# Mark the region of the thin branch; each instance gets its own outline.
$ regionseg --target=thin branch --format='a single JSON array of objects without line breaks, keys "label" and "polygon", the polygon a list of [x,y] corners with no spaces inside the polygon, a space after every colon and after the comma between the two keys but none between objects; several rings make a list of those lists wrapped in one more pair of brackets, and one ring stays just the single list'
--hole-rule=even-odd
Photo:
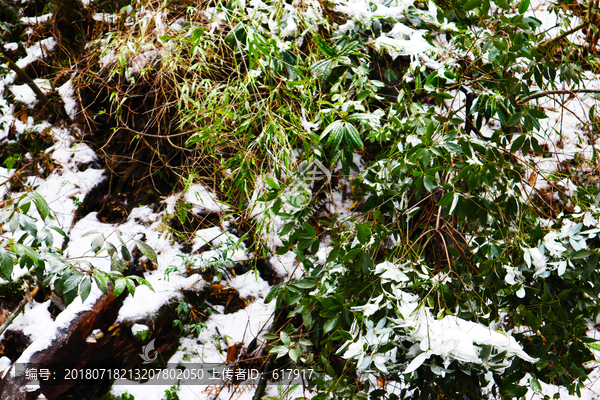
[{"label": "thin branch", "polygon": [[35,83],[23,69],[22,69],[14,62],[2,52],[0,50],[0,62],[6,62],[9,68],[15,72],[19,80],[27,84],[32,90],[35,94],[38,100],[42,103],[43,107],[47,108],[51,112],[55,118],[60,119],[64,117],[55,108],[54,102],[46,96],[43,92]]},{"label": "thin branch", "polygon": [[4,332],[12,323],[17,316],[22,312],[25,307],[32,299],[32,298],[36,296],[40,288],[38,283],[30,293],[26,293],[25,297],[21,301],[16,309],[4,322],[0,327],[0,337]]},{"label": "thin branch", "polygon": [[588,26],[589,23],[585,21],[573,28],[565,32],[564,32],[558,36],[551,39],[549,39],[543,42],[539,45],[540,48],[544,47],[548,47],[549,45],[554,43],[566,37],[567,36],[580,30],[587,26]]},{"label": "thin branch", "polygon": [[520,100],[521,105],[522,104],[534,99],[548,96],[554,94],[565,94],[588,93],[600,93],[600,89],[563,89],[559,90],[551,90],[539,92],[533,94],[529,96],[527,96]]}]

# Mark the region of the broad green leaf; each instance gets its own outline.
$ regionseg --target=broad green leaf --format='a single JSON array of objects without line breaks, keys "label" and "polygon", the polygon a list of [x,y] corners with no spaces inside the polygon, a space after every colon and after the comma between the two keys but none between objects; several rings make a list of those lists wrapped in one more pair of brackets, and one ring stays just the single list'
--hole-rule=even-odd
[{"label": "broad green leaf", "polygon": [[46,201],[39,193],[35,192],[34,191],[33,197],[33,201],[38,211],[43,220],[47,220],[46,219],[50,214],[50,209]]},{"label": "broad green leaf", "polygon": [[80,295],[82,299],[82,302],[86,302],[85,301],[89,295],[91,290],[91,280],[89,276],[87,277],[81,281],[80,288]]},{"label": "broad green leaf", "polygon": [[115,281],[115,282],[113,290],[113,295],[117,297],[121,295],[123,293],[127,286],[127,278],[120,278],[116,280]]},{"label": "broad green leaf", "polygon": [[14,266],[12,258],[9,252],[6,251],[2,249],[0,249],[0,266],[3,277],[9,281],[13,280],[11,279]]},{"label": "broad green leaf", "polygon": [[277,297],[282,290],[282,288],[283,288],[281,284],[278,284],[272,288],[267,295],[265,299],[265,303],[269,303],[276,297]]},{"label": "broad green leaf", "polygon": [[18,212],[14,212],[14,213],[10,219],[9,222],[9,228],[12,234],[13,233],[14,234],[17,230],[19,226],[20,215]]},{"label": "broad green leaf", "polygon": [[433,191],[434,182],[429,177],[425,175],[423,178],[423,183],[426,189],[427,189],[431,194]]},{"label": "broad green leaf", "polygon": [[106,274],[100,270],[96,268],[93,271],[93,276],[99,289],[105,294],[108,294],[107,287],[108,289],[108,278]]},{"label": "broad green leaf", "polygon": [[50,226],[49,228],[54,230],[60,234],[61,236],[66,237],[67,237],[66,233],[61,229],[58,227],[54,226]]},{"label": "broad green leaf", "polygon": [[126,283],[128,290],[132,296],[135,294],[135,285],[133,281],[134,280],[128,279],[126,277]]},{"label": "broad green leaf", "polygon": [[111,271],[114,271],[122,273],[127,267],[116,253],[115,252],[111,258]]},{"label": "broad green leaf", "polygon": [[66,292],[70,292],[76,289],[84,278],[85,278],[85,274],[81,273],[76,273],[72,275],[65,281],[64,287],[64,291]]},{"label": "broad green leaf", "polygon": [[468,0],[463,7],[463,11],[470,11],[481,5],[482,1],[483,0]]},{"label": "broad green leaf", "polygon": [[508,4],[505,0],[493,0],[494,3],[501,8],[505,10],[510,10],[510,6]]},{"label": "broad green leaf", "polygon": [[127,246],[123,245],[121,247],[121,254],[124,260],[128,262],[131,260],[131,256]]},{"label": "broad green leaf", "polygon": [[521,135],[515,139],[512,144],[510,149],[511,153],[514,153],[521,149],[525,140],[528,137],[525,135]]},{"label": "broad green leaf", "polygon": [[332,123],[326,127],[326,128],[323,132],[320,137],[320,141],[321,140],[329,135],[330,135],[330,139],[326,142],[329,144],[331,140],[331,136],[336,137],[340,136],[342,134],[343,126],[344,122],[341,120],[337,120]]},{"label": "broad green leaf", "polygon": [[306,289],[312,288],[316,286],[316,284],[313,279],[307,278],[305,278],[301,280],[294,283],[293,285],[299,288]]},{"label": "broad green leaf", "polygon": [[139,240],[134,240],[142,254],[145,256],[155,264],[158,265],[157,256],[154,250],[147,244],[146,243]]},{"label": "broad green leaf", "polygon": [[278,190],[279,188],[279,187],[275,181],[271,178],[270,177],[266,177],[267,184],[273,189]]},{"label": "broad green leaf", "polygon": [[347,122],[344,125],[344,138],[349,146],[352,146],[362,151],[364,146],[358,131],[351,123]]},{"label": "broad green leaf", "polygon": [[289,336],[283,331],[280,333],[280,337],[284,345],[289,346],[291,342],[291,340]]},{"label": "broad green leaf", "polygon": [[324,325],[323,328],[323,334],[326,334],[331,331],[335,328],[339,320],[339,315],[328,320],[327,321]]},{"label": "broad green leaf", "polygon": [[27,255],[32,261],[36,262],[40,260],[40,254],[35,250],[29,246],[24,245],[19,243],[15,243],[14,248],[15,253],[20,256]]},{"label": "broad green leaf", "polygon": [[104,236],[101,234],[94,239],[91,244],[92,252],[93,250],[95,254],[99,253],[102,248],[104,244],[105,240]]},{"label": "broad green leaf", "polygon": [[523,116],[523,112],[517,112],[511,116],[506,124],[506,126],[513,126],[520,122]]},{"label": "broad green leaf", "polygon": [[586,346],[593,350],[598,351],[600,352],[600,343],[587,343]]},{"label": "broad green leaf", "polygon": [[140,284],[148,287],[150,290],[154,291],[154,290],[151,284],[145,279],[141,277],[133,275],[129,277],[134,280]]},{"label": "broad green leaf", "polygon": [[370,230],[367,225],[357,225],[356,227],[357,231],[357,235],[358,239],[361,244],[366,244],[369,240],[371,236],[371,234]]},{"label": "broad green leaf", "polygon": [[269,350],[269,353],[278,353],[277,359],[287,354],[289,350],[287,347],[283,346],[276,346]]},{"label": "broad green leaf", "polygon": [[528,9],[530,4],[530,0],[521,0],[520,4],[519,2],[518,10],[520,14],[524,14]]}]

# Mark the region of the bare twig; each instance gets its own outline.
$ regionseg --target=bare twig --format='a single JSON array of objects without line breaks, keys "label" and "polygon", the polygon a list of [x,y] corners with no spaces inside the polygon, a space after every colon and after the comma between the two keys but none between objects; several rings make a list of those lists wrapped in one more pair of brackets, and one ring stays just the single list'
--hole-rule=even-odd
[{"label": "bare twig", "polygon": [[15,311],[10,315],[0,327],[0,337],[4,332],[12,323],[17,316],[22,312],[25,307],[31,300],[35,296],[36,296],[40,288],[38,283],[32,291],[25,296],[19,304]]},{"label": "bare twig", "polygon": [[32,90],[35,94],[38,100],[42,103],[43,107],[47,108],[56,118],[62,118],[61,113],[56,111],[55,107],[54,102],[46,96],[43,92],[35,83],[23,69],[22,69],[14,62],[2,52],[0,52],[0,61],[7,63],[8,67],[16,73],[19,80],[27,84]]},{"label": "bare twig", "polygon": [[521,105],[522,104],[537,98],[544,97],[555,94],[565,94],[588,93],[600,93],[600,89],[562,89],[558,90],[551,90],[539,92],[533,94],[529,96],[527,96],[520,100]]}]

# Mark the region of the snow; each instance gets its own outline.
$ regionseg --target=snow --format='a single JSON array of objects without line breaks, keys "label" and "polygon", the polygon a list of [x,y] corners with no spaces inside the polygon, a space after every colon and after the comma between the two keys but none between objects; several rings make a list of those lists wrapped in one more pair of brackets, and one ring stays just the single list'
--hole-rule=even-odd
[{"label": "snow", "polygon": [[412,29],[401,23],[397,23],[389,33],[383,34],[375,40],[375,47],[379,52],[383,49],[387,50],[394,60],[399,56],[409,56],[424,52],[431,49],[433,47],[421,36],[426,32]]},{"label": "snow", "polygon": [[[61,331],[68,328],[75,317],[82,312],[90,310],[102,293],[97,289],[93,288],[89,296],[83,304],[80,297],[75,298],[73,302],[66,307],[55,319],[48,324],[49,312],[46,310],[50,300],[38,307],[35,313],[36,319],[32,318],[22,324],[20,329],[26,329],[34,335],[32,343],[28,346],[15,363],[23,364],[28,363],[31,357],[36,353],[44,350],[51,346],[54,340],[59,337]],[[43,307],[48,317],[44,316],[44,311],[40,308]],[[38,323],[44,324],[47,323],[45,326],[37,326]],[[34,334],[35,330],[40,332]],[[25,316],[22,318],[29,318]],[[16,317],[21,318],[22,316]]]},{"label": "snow", "polygon": [[50,300],[42,303],[38,303],[35,301],[25,307],[24,312],[17,316],[11,325],[11,330],[21,330],[25,335],[29,336],[32,341],[42,338],[46,335],[46,330],[50,327],[53,322],[52,318],[48,310],[48,306],[50,305]]},{"label": "snow", "polygon": [[106,22],[110,24],[115,24],[117,20],[118,21],[119,16],[115,14],[101,13],[94,13],[92,16],[93,19],[98,22]]},{"label": "snow", "polygon": [[185,193],[184,196],[185,201],[195,206],[192,211],[197,214],[203,214],[207,210],[218,213],[223,213],[223,208],[217,201],[215,194],[207,189],[206,187],[201,184],[192,184]]},{"label": "snow", "polygon": [[133,335],[136,335],[143,332],[149,331],[149,327],[145,325],[136,323],[132,326],[131,331]]},{"label": "snow", "polygon": [[258,275],[255,271],[251,270],[243,274],[235,277],[229,280],[228,285],[237,289],[241,298],[245,299],[249,297],[258,298],[265,298],[270,290],[269,284],[261,278]]},{"label": "snow", "polygon": [[[36,96],[30,86],[26,84],[21,85],[13,85],[8,89],[13,93],[15,100],[27,104],[32,109],[34,105],[38,100]],[[34,83],[44,92],[48,93],[51,89],[50,82],[46,79],[34,79]]]},{"label": "snow", "polygon": [[31,17],[22,17],[20,22],[24,25],[35,25],[43,23],[49,20],[54,15],[51,13],[47,13],[49,14],[44,14],[39,16]]},{"label": "snow", "polygon": [[5,375],[8,371],[11,365],[11,361],[8,357],[4,356],[2,357],[0,357],[0,379],[3,379]]},{"label": "snow", "polygon": [[26,57],[21,59],[16,62],[17,66],[23,69],[28,65],[34,62],[47,56],[49,51],[53,51],[57,44],[55,37],[50,37],[40,41],[36,43],[30,47],[26,48]]},{"label": "snow", "polygon": [[269,262],[277,272],[280,277],[289,278],[293,277],[299,279],[303,276],[303,270],[299,265],[296,259],[296,254],[290,251],[282,255],[275,255],[270,258]]},{"label": "snow", "polygon": [[74,89],[72,85],[72,79],[69,79],[67,82],[58,88],[58,92],[60,95],[64,103],[65,110],[68,116],[73,120],[75,117],[77,110],[77,102],[75,98],[75,93]]}]

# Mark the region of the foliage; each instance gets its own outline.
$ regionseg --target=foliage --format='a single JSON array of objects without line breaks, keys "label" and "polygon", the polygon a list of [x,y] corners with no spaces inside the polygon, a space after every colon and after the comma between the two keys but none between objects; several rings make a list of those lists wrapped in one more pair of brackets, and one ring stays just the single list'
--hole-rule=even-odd
[{"label": "foliage", "polygon": [[180,387],[180,382],[177,383],[170,388],[166,390],[165,391],[165,395],[162,400],[179,400],[179,397],[177,393],[179,391]]},{"label": "foliage", "polygon": [[[124,276],[123,273],[130,258],[126,243],[118,236],[122,243],[120,254],[112,243],[106,241],[103,235],[99,234],[91,243],[93,254],[98,257],[105,250],[111,259],[111,271],[108,272],[94,266],[90,261],[82,259],[70,259],[64,256],[59,248],[54,247],[55,232],[66,238],[66,233],[52,223],[54,218],[45,199],[35,192],[21,196],[10,204],[3,207],[3,211],[0,215],[0,223],[5,224],[10,234],[3,236],[0,248],[0,273],[5,280],[12,281],[14,265],[27,270],[42,286],[46,287],[52,284],[55,290],[64,297],[66,304],[70,303],[79,295],[84,302],[92,290],[92,278],[99,288],[106,294],[111,286],[112,293],[117,297],[127,289],[133,295],[136,283],[152,287],[145,279],[137,276]],[[156,263],[156,254],[146,243],[133,239],[143,254]],[[90,235],[95,232],[89,232],[85,235]]]},{"label": "foliage", "polygon": [[[170,145],[190,156],[173,168],[183,179],[191,171],[213,182],[246,222],[251,215],[259,222],[250,227],[257,242],[276,236],[271,246],[254,245],[257,254],[278,246],[277,255],[292,253],[307,274],[301,279],[276,286],[269,296],[291,320],[271,336],[271,353],[300,367],[314,368],[320,376],[308,385],[318,391],[316,398],[447,398],[520,397],[543,382],[566,386],[571,394],[580,392],[593,359],[586,327],[598,317],[600,212],[595,129],[597,118],[593,98],[584,99],[586,115],[570,110],[567,95],[599,92],[587,86],[597,71],[597,26],[593,4],[553,4],[549,11],[557,15],[557,26],[548,27],[530,12],[530,1],[476,0],[397,2],[338,2],[217,2],[205,10],[189,6],[178,29],[157,20],[168,14],[159,5],[150,13],[131,9],[123,18],[131,23],[128,32],[110,32],[90,46],[90,60],[104,60],[102,71],[90,75],[111,90],[111,111],[122,130],[136,133],[130,141],[143,140],[160,159],[164,155],[147,141],[160,136],[162,145],[176,137],[185,143]],[[153,97],[152,105],[161,104],[143,130],[128,124],[134,101],[150,74],[161,91]],[[300,166],[317,162],[329,171],[326,179],[310,179],[298,172]],[[341,214],[332,203],[345,190],[350,191],[355,205]],[[555,127],[569,111],[579,119],[578,127]],[[155,133],[148,127],[160,127],[172,115],[177,115],[177,127]],[[558,155],[567,140],[575,143],[579,154]],[[585,42],[571,35],[586,28]]]}]

